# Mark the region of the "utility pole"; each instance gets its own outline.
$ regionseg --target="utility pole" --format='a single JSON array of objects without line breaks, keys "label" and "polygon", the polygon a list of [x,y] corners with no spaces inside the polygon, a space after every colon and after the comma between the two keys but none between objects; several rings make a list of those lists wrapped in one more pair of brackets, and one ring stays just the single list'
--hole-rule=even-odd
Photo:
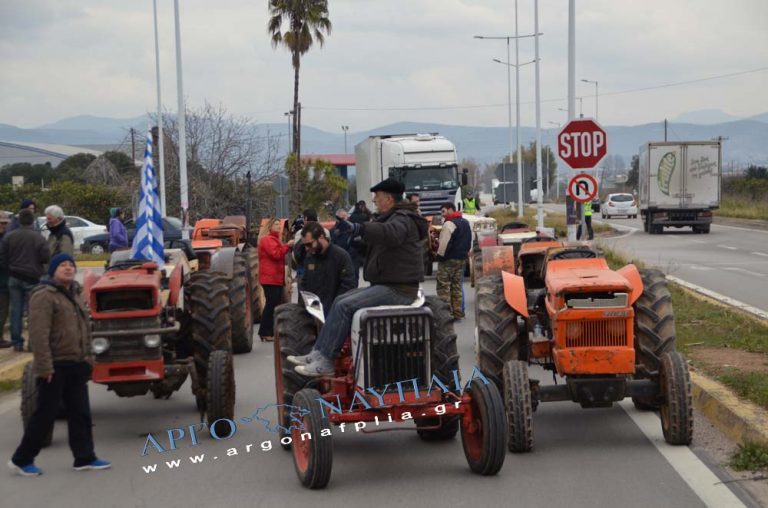
[{"label": "utility pole", "polygon": [[667,139],[667,119],[664,119],[664,140],[666,143]]},{"label": "utility pole", "polygon": [[[575,28],[575,0],[569,0],[568,5],[568,101],[568,117],[569,121],[575,119],[575,86],[575,47],[576,43]],[[568,224],[568,241],[576,241],[577,228],[575,224]],[[580,221],[582,228],[582,232],[586,232],[586,228],[583,207],[579,207],[580,211]],[[568,203],[568,198],[565,202]]]},{"label": "utility pole", "polygon": [[178,0],[174,0],[176,52],[177,87],[179,146],[179,161],[181,205],[182,235],[182,239],[188,240],[190,236],[189,231],[189,207],[188,192],[187,169],[186,146],[185,105],[183,90],[181,44],[181,40],[179,14],[179,4]]},{"label": "utility pole", "polygon": [[344,136],[344,154],[348,153],[347,152],[347,133],[349,129],[349,126],[345,125],[342,125],[341,128],[343,130]]},{"label": "utility pole", "polygon": [[539,229],[544,228],[543,203],[543,195],[541,153],[541,116],[540,93],[540,73],[539,50],[539,35],[538,0],[534,0],[534,13],[535,67],[535,99],[536,121],[536,164],[537,198],[537,224]]},{"label": "utility pole", "polygon": [[157,93],[157,113],[158,135],[158,151],[159,181],[160,213],[162,217],[166,217],[166,196],[165,179],[164,146],[163,122],[162,109],[161,86],[159,48],[157,13],[157,0],[153,0],[153,10],[156,63]]},{"label": "utility pole", "polygon": [[131,156],[132,162],[135,168],[136,164],[135,155],[135,130],[132,126],[130,129],[131,143]]},{"label": "utility pole", "polygon": [[292,142],[291,137],[292,139],[291,119],[291,115],[294,113],[292,109],[291,111],[286,112],[283,114],[287,117],[288,125],[288,154],[292,153]]}]

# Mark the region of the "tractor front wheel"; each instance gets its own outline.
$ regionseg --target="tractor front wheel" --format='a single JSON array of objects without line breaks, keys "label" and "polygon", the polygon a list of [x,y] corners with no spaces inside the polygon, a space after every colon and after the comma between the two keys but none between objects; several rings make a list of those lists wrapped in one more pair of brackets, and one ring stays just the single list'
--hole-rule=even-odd
[{"label": "tractor front wheel", "polygon": [[461,431],[464,453],[470,468],[473,472],[483,475],[496,475],[501,469],[505,460],[507,437],[505,430],[506,426],[506,419],[502,397],[494,384],[479,382],[472,382],[468,390],[471,397],[470,415],[463,415],[461,422]]},{"label": "tractor front wheel", "polygon": [[290,427],[294,464],[297,475],[303,486],[312,489],[321,489],[326,487],[330,480],[332,470],[333,454],[332,436],[320,436],[325,426],[322,409],[318,400],[322,398],[321,394],[315,389],[306,388],[301,390],[294,395],[293,401],[295,406],[292,410],[300,412],[301,423],[292,420]]},{"label": "tractor front wheel", "polygon": [[690,377],[687,364],[681,353],[677,352],[663,354],[661,360],[660,383],[663,399],[660,409],[663,434],[667,443],[674,445],[687,445],[691,443],[693,432],[693,409]]},{"label": "tractor front wheel", "polygon": [[[209,357],[208,365],[206,410],[209,427],[212,427],[217,420],[224,419],[234,420],[235,392],[235,381],[232,356],[230,352],[222,350],[212,351]],[[213,431],[219,436],[227,436],[231,430],[227,422],[220,422]]]},{"label": "tractor front wheel", "polygon": [[[37,409],[38,401],[38,378],[34,376],[32,362],[26,364],[24,369],[22,378],[21,401],[21,413],[24,429],[26,430],[29,421]],[[50,446],[52,442],[53,430],[53,425],[41,443],[44,448]]]},{"label": "tractor front wheel", "polygon": [[528,452],[532,450],[534,441],[533,428],[533,414],[532,397],[528,373],[528,365],[523,361],[512,360],[505,364],[503,373],[504,385],[504,400],[507,417],[509,439],[508,446],[510,451],[514,453]]}]

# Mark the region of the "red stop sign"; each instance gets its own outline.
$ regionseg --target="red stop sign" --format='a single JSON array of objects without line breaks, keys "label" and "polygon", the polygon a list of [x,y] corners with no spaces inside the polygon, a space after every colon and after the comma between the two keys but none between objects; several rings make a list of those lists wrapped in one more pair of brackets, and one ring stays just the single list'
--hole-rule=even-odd
[{"label": "red stop sign", "polygon": [[591,119],[575,119],[566,124],[558,135],[558,155],[563,161],[574,170],[589,169],[594,168],[607,153],[607,135],[601,126]]}]

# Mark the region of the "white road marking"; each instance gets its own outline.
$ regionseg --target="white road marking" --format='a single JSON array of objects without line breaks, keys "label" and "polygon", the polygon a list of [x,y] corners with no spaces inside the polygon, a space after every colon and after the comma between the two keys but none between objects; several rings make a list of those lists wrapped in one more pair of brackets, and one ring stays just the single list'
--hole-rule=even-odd
[{"label": "white road marking", "polygon": [[714,227],[719,228],[724,228],[737,230],[750,232],[757,233],[768,234],[768,231],[759,229],[753,229],[733,226],[729,226],[720,224],[714,224]]},{"label": "white road marking", "polygon": [[725,270],[737,272],[746,274],[752,276],[761,278],[766,276],[767,275],[761,273],[755,272],[741,268],[735,267],[724,267],[723,269]]},{"label": "white road marking", "polygon": [[618,403],[628,415],[680,476],[699,497],[706,506],[719,508],[726,507],[744,507],[744,503],[691,451],[689,447],[668,445],[664,440],[659,417],[654,412],[642,412],[635,409],[628,398]]},{"label": "white road marking", "polygon": [[768,321],[768,311],[762,310],[716,292],[691,283],[671,275],[667,275],[667,279],[691,290],[719,301],[724,304],[738,308],[755,316]]},{"label": "white road marking", "polygon": [[739,250],[735,247],[721,244],[718,244],[717,247],[726,249],[731,250]]},{"label": "white road marking", "polygon": [[758,252],[751,252],[751,254],[759,256],[768,257],[768,253]]},{"label": "white road marking", "polygon": [[702,244],[706,244],[707,242],[702,240],[694,239],[689,239],[693,242]]},{"label": "white road marking", "polygon": [[688,266],[688,268],[693,270],[706,271],[710,271],[714,269],[714,268],[706,266],[700,265],[692,265]]}]

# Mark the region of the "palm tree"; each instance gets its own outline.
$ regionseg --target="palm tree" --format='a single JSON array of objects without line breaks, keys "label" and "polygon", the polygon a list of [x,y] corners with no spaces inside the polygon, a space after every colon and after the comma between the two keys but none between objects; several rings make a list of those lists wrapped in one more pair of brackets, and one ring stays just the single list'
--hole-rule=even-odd
[{"label": "palm tree", "polygon": [[[273,49],[283,45],[291,52],[294,75],[293,141],[294,153],[300,156],[300,135],[299,86],[299,73],[301,56],[309,51],[315,41],[322,47],[325,41],[325,34],[330,34],[332,27],[331,22],[328,17],[328,0],[269,0],[269,14],[268,31],[271,36]],[[282,30],[283,24],[287,24],[287,30]]]}]

